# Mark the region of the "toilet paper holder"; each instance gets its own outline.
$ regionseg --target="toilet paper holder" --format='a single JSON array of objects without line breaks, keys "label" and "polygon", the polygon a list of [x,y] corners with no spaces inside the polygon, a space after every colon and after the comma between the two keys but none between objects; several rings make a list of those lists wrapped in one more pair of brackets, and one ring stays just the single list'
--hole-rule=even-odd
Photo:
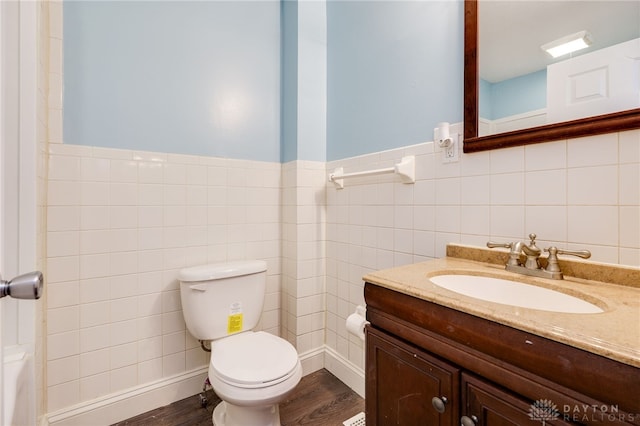
[{"label": "toilet paper holder", "polygon": [[350,315],[346,320],[346,328],[348,332],[358,337],[362,340],[364,340],[365,336],[364,330],[366,325],[370,323],[366,319],[366,306],[358,305],[354,313]]}]

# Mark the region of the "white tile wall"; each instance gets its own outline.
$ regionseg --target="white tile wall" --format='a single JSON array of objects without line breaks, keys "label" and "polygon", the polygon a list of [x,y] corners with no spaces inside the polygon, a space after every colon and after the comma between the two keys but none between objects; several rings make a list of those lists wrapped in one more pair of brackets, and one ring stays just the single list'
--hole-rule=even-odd
[{"label": "white tile wall", "polygon": [[[50,167],[47,216],[47,364],[48,412],[206,365],[209,357],[185,329],[176,275],[180,268],[204,263],[254,258],[268,261],[268,292],[260,328],[276,334],[280,333],[280,174],[281,164],[164,154],[51,144],[49,160]],[[321,310],[310,294],[304,301],[307,318],[305,326],[308,331],[322,330]],[[307,257],[320,256],[310,245]]]},{"label": "white tile wall", "polygon": [[325,163],[305,161],[294,161],[283,165],[282,218],[282,258],[283,266],[282,319],[282,335],[295,345],[300,354],[319,348],[324,344],[325,313],[325,201],[326,197],[325,180]]},{"label": "white tile wall", "polygon": [[363,349],[359,339],[346,333],[345,318],[363,301],[361,276],[369,271],[444,256],[446,243],[453,241],[483,247],[488,240],[505,241],[524,240],[530,232],[536,232],[541,248],[552,244],[573,249],[590,249],[595,261],[640,267],[640,130],[471,154],[461,154],[460,163],[441,164],[439,152],[429,143],[327,163],[327,174],[340,166],[347,172],[386,167],[406,155],[416,155],[416,184],[404,185],[393,175],[346,180],[344,189],[338,190],[331,184],[327,184],[327,225],[326,344],[357,365],[363,367]]}]

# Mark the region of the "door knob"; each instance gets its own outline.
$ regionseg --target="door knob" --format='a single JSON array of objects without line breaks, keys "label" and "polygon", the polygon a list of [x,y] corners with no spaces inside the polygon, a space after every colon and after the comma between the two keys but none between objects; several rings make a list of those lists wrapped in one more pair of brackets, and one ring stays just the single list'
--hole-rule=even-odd
[{"label": "door knob", "polygon": [[18,276],[9,281],[2,280],[0,276],[0,297],[10,296],[19,299],[38,299],[42,296],[43,282],[43,274],[39,271],[36,271]]}]

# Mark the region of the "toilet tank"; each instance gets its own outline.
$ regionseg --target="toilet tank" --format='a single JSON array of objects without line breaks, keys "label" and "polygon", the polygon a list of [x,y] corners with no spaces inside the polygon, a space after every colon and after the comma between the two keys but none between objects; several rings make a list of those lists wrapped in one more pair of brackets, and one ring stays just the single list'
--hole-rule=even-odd
[{"label": "toilet tank", "polygon": [[208,341],[217,339],[239,332],[253,329],[259,321],[263,308],[266,286],[266,262],[257,260],[212,264],[182,269],[178,276],[183,314],[187,328],[196,339]]}]

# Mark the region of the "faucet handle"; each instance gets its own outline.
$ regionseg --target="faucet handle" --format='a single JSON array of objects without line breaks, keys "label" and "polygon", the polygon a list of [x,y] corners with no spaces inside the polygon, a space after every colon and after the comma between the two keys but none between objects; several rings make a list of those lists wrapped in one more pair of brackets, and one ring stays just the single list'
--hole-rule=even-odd
[{"label": "faucet handle", "polygon": [[588,250],[578,250],[574,251],[570,250],[557,249],[557,253],[559,254],[563,254],[575,256],[585,259],[587,259],[591,257],[591,252]]},{"label": "faucet handle", "polygon": [[554,246],[544,249],[545,252],[549,252],[550,256],[558,254],[562,254],[571,255],[583,258],[583,259],[587,259],[591,257],[591,252],[588,250],[568,250],[560,249]]},{"label": "faucet handle", "polygon": [[587,259],[591,257],[591,252],[587,250],[578,250],[576,251],[559,249],[556,246],[552,246],[543,250],[549,253],[548,260],[548,264],[546,270],[550,272],[560,272],[557,255],[562,254],[571,255]]}]

